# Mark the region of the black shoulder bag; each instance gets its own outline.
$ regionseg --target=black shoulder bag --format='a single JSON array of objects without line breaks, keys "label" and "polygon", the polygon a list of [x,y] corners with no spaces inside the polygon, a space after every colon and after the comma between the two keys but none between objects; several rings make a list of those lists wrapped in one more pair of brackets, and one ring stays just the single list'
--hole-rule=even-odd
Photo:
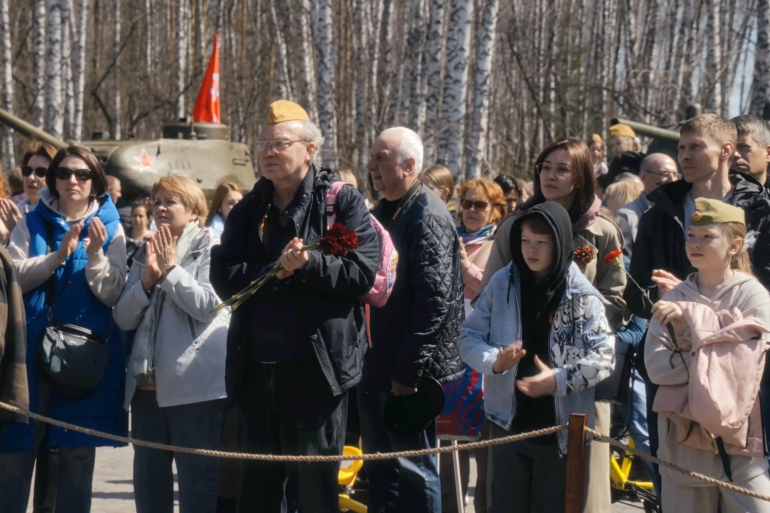
[{"label": "black shoulder bag", "polygon": [[[100,384],[106,374],[110,356],[110,346],[106,341],[90,330],[73,324],[53,324],[52,313],[55,295],[56,273],[46,283],[45,304],[49,321],[44,330],[40,347],[39,360],[52,392],[70,399],[76,399],[89,394]],[[53,232],[51,226],[47,224],[47,244],[49,252],[53,251]]]}]

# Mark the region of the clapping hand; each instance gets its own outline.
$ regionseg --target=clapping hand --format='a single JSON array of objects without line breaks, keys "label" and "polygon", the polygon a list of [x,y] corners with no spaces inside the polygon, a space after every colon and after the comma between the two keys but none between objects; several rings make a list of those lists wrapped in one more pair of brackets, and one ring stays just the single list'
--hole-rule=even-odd
[{"label": "clapping hand", "polygon": [[166,226],[161,226],[159,230],[153,237],[153,244],[156,255],[158,267],[162,274],[166,273],[169,269],[176,265],[175,262],[177,237],[172,236],[170,229]]},{"label": "clapping hand", "polygon": [[511,346],[498,352],[496,360],[493,364],[493,372],[497,374],[505,372],[517,364],[526,354],[526,350],[521,349],[522,345],[521,341],[509,345]]},{"label": "clapping hand", "polygon": [[153,242],[154,236],[147,240],[145,245],[146,259],[144,273],[141,280],[143,289],[149,293],[160,278],[162,274],[158,264],[157,254]]},{"label": "clapping hand", "polygon": [[0,236],[7,241],[16,224],[21,220],[22,215],[11,199],[0,199]]},{"label": "clapping hand", "polygon": [[79,239],[79,237],[83,227],[82,223],[77,223],[70,228],[64,235],[62,240],[61,245],[57,251],[60,261],[65,261],[67,257],[73,253],[77,246]]},{"label": "clapping hand", "polygon": [[521,392],[530,397],[536,398],[551,395],[556,392],[557,384],[553,371],[540,360],[538,356],[535,355],[534,362],[540,372],[534,376],[524,378],[516,382],[517,386]]},{"label": "clapping hand", "polygon": [[107,240],[107,232],[105,227],[101,220],[97,217],[94,217],[91,221],[88,230],[89,241],[88,248],[88,254],[97,254]]}]

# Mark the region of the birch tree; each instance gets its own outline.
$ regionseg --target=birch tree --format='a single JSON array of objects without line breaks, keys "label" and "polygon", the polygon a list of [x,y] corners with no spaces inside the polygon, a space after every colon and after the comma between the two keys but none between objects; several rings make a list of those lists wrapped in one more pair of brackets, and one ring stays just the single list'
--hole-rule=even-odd
[{"label": "birch tree", "polygon": [[[9,112],[14,113],[13,62],[12,57],[10,16],[9,7],[9,0],[0,0],[0,52],[0,66],[2,73],[2,108]],[[0,148],[3,157],[2,162],[3,168],[8,174],[15,165],[13,142],[13,130],[9,127],[3,127],[2,134],[2,144]]]},{"label": "birch tree", "polygon": [[85,77],[86,69],[86,41],[90,0],[78,0],[78,5],[77,28],[75,36],[73,71],[74,109],[73,123],[71,131],[72,138],[77,141],[82,140],[83,134],[83,118]]},{"label": "birch tree", "polygon": [[473,112],[471,124],[470,147],[466,172],[466,178],[477,178],[481,176],[481,165],[486,147],[486,135],[488,128],[489,95],[491,75],[491,70],[495,45],[498,8],[498,0],[484,0],[483,10],[476,51],[476,71],[475,75]]},{"label": "birch tree", "polygon": [[190,9],[189,0],[177,0],[176,9],[175,32],[176,78],[175,86],[176,96],[175,108],[176,112],[176,117],[180,119],[186,116],[185,97],[185,88],[187,65],[188,38],[189,34],[188,27],[190,15],[189,13]]},{"label": "birch tree", "polygon": [[72,0],[63,0],[61,21],[62,31],[62,57],[61,68],[64,103],[63,107],[65,124],[65,136],[69,138],[71,134],[72,127],[74,123],[74,90],[72,86],[72,13],[73,11]]},{"label": "birch tree", "polygon": [[46,0],[35,0],[34,9],[33,25],[34,29],[33,44],[34,49],[33,52],[32,91],[33,97],[32,122],[37,128],[44,128],[45,100],[46,63],[45,61],[46,39]]},{"label": "birch tree", "polygon": [[706,78],[707,88],[706,92],[708,100],[707,103],[707,109],[713,112],[718,112],[722,104],[721,83],[719,79],[720,75],[722,62],[721,58],[720,33],[719,0],[707,0],[707,27],[706,31],[708,40],[706,60]]},{"label": "birch tree", "polygon": [[277,52],[277,59],[280,73],[279,83],[281,98],[294,101],[294,94],[292,88],[292,84],[289,71],[288,53],[283,31],[279,23],[279,18],[277,12],[276,2],[280,0],[270,0],[270,7],[271,19],[275,29]]},{"label": "birch tree", "polygon": [[465,136],[465,127],[466,101],[468,74],[468,56],[470,52],[470,47],[473,10],[473,2],[467,2],[463,0],[452,0],[452,8],[447,39],[447,48],[446,69],[443,92],[437,161],[451,170],[454,176],[458,178],[462,176],[462,170]]},{"label": "birch tree", "polygon": [[766,108],[770,94],[770,0],[757,0],[757,8],[756,27],[757,37],[754,55],[754,66],[752,92],[750,104],[750,112],[752,115],[761,116]]},{"label": "birch tree", "polygon": [[322,160],[325,166],[337,168],[337,123],[334,93],[335,70],[333,41],[332,0],[317,0],[314,30],[318,58],[317,91],[317,102],[319,113],[319,126],[325,138],[322,154]]},{"label": "birch tree", "polygon": [[316,101],[317,97],[316,84],[317,80],[316,76],[312,31],[310,24],[310,19],[311,11],[310,0],[300,0],[300,11],[298,16],[299,20],[300,38],[299,48],[300,56],[300,73],[299,73],[303,94],[303,105],[308,105],[307,110],[311,119],[318,120],[318,111],[316,107]]},{"label": "birch tree", "polygon": [[64,134],[63,97],[62,93],[61,40],[62,0],[49,0],[48,13],[48,68],[47,72],[48,78],[48,131],[53,137],[62,138]]},{"label": "birch tree", "polygon": [[113,28],[113,42],[114,68],[112,72],[113,81],[113,85],[111,97],[113,102],[112,109],[112,124],[110,128],[111,137],[115,140],[120,140],[122,136],[121,115],[122,117],[120,63],[121,31],[121,0],[113,0],[114,23]]},{"label": "birch tree", "polygon": [[444,47],[444,34],[445,0],[430,0],[429,25],[423,57],[422,78],[420,83],[421,88],[418,94],[424,97],[424,103],[420,97],[414,101],[420,101],[420,108],[425,109],[425,118],[423,136],[425,145],[424,162],[429,163],[435,161],[435,150],[437,146],[437,138],[436,127],[439,116],[438,110],[441,96],[441,73],[442,51]]}]

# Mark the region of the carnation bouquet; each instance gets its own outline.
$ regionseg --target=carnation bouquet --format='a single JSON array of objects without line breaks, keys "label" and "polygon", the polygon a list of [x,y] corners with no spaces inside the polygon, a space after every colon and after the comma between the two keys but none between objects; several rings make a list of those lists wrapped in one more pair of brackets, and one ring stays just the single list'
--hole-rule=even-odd
[{"label": "carnation bouquet", "polygon": [[[358,237],[355,231],[347,229],[342,223],[334,223],[327,231],[326,235],[315,240],[303,246],[302,252],[317,250],[328,256],[346,256],[348,252],[358,248]],[[280,273],[284,268],[281,263],[276,263],[273,267],[250,283],[250,285],[227,300],[215,307],[211,312],[217,312],[225,307],[230,307],[233,312],[269,281]]]}]

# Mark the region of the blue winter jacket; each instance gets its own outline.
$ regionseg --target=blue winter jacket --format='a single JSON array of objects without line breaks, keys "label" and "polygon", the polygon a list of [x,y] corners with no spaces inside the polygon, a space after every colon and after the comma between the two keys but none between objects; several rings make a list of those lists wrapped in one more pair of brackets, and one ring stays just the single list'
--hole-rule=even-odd
[{"label": "blue winter jacket", "polygon": [[[614,338],[605,315],[602,296],[581,273],[577,265],[572,263],[567,273],[567,285],[553,320],[550,336],[549,366],[555,374],[557,388],[554,397],[557,425],[567,424],[571,413],[587,414],[589,427],[595,426],[594,387],[610,375],[614,367]],[[485,374],[484,403],[486,418],[500,426],[509,430],[516,413],[515,383],[518,365],[499,375],[492,370],[499,351],[520,340],[522,331],[520,315],[521,282],[517,267],[512,263],[494,274],[476,303],[476,307],[464,323],[457,343],[463,360],[474,369]],[[560,431],[558,435],[559,450],[563,456],[567,451],[567,431]]]},{"label": "blue winter jacket", "polygon": [[[106,226],[108,238],[103,247],[105,254],[115,235],[119,222],[118,212],[109,195],[105,195],[97,212],[85,219],[79,242],[75,250],[55,272],[56,280],[54,305],[52,311],[52,322],[57,323],[70,323],[89,329],[108,340],[111,350],[109,367],[105,378],[94,392],[75,401],[57,395],[55,388],[51,390],[50,417],[77,425],[121,436],[127,436],[128,414],[122,407],[125,382],[125,356],[118,330],[113,328],[111,308],[103,304],[90,289],[85,276],[85,269],[88,258],[84,243],[91,220],[97,216]],[[30,393],[30,411],[39,412],[39,381],[38,354],[44,328],[48,323],[48,314],[45,302],[47,282],[25,293],[24,298],[27,322],[27,368]],[[29,258],[47,254],[47,226],[52,226],[54,243],[51,251],[57,251],[69,226],[61,215],[41,202],[35,210],[26,214],[26,223],[30,233]],[[106,439],[94,437],[49,425],[41,444],[41,448],[117,446],[123,445]],[[18,424],[7,426],[0,435],[0,453],[32,452],[36,422],[31,419],[28,425]]]}]

